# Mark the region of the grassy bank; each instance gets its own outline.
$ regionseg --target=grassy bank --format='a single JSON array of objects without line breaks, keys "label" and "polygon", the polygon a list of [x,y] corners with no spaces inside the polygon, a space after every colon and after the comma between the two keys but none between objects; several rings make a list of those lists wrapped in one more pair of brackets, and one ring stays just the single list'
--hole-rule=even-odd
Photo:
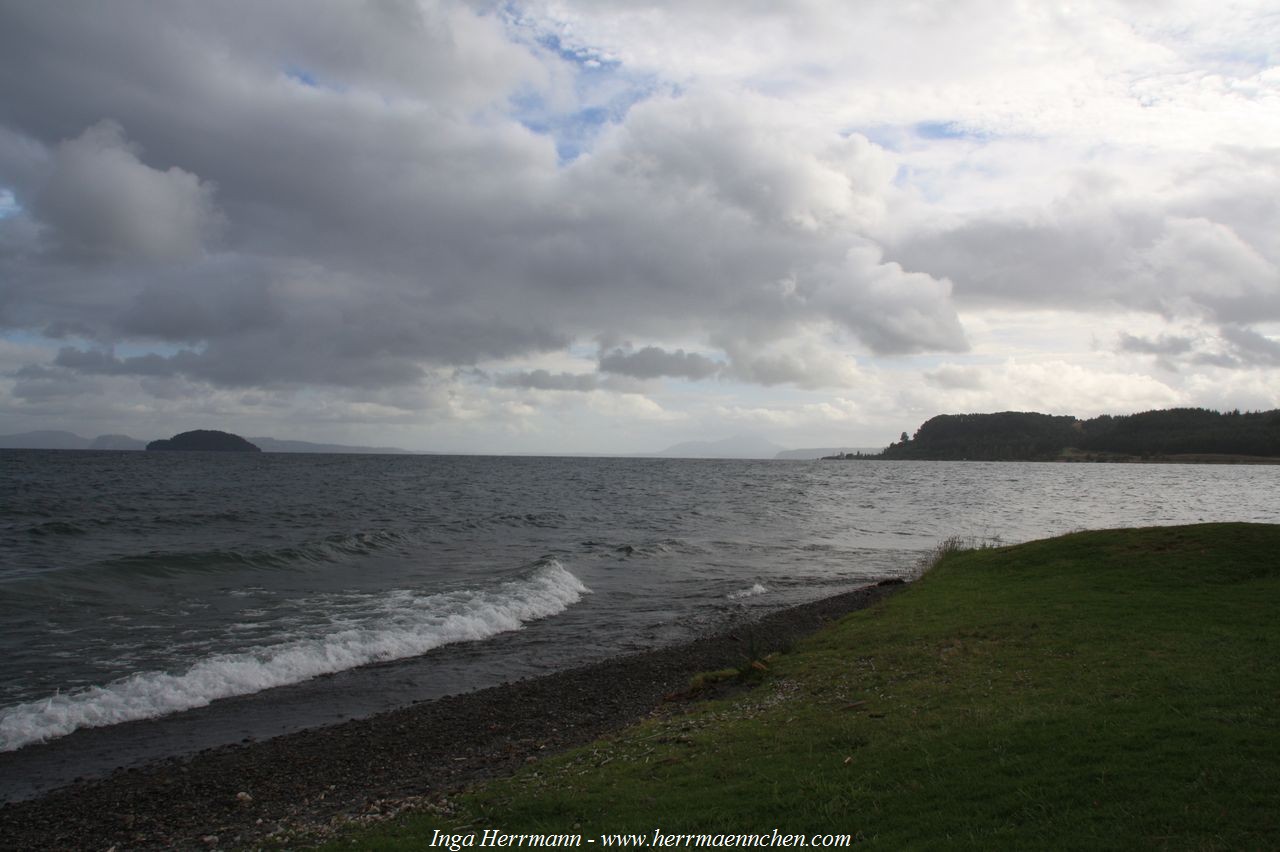
[{"label": "grassy bank", "polygon": [[577,751],[533,764],[517,778],[495,782],[449,801],[450,815],[420,815],[343,839],[334,848],[420,849],[434,829],[581,832],[585,838],[616,832],[846,832],[881,848],[1276,848],[1280,837],[1280,525],[1213,525],[1081,533],[1018,546],[947,554],[921,581],[875,608],[852,615],[753,672],[759,682],[732,697],[673,708],[666,716]]}]

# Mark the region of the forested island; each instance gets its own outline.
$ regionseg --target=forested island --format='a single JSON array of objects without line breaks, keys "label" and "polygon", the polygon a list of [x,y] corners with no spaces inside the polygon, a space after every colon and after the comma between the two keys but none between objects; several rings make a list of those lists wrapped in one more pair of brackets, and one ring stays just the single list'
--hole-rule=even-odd
[{"label": "forested island", "polygon": [[1246,462],[1280,463],[1280,410],[1257,412],[1221,412],[1200,408],[1177,408],[1117,416],[1105,415],[1089,419],[1027,412],[940,415],[927,420],[911,437],[904,432],[901,440],[890,445],[880,454],[850,454],[834,457],[842,459],[1029,461],[1113,461]]},{"label": "forested island", "polygon": [[260,448],[240,436],[216,430],[193,430],[176,435],[172,438],[150,442],[146,447],[146,451],[208,451],[231,452],[261,452]]}]

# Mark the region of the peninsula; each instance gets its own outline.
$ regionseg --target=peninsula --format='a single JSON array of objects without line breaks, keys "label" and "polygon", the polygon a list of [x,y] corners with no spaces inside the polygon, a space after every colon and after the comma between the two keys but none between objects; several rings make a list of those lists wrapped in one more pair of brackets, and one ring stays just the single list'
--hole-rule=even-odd
[{"label": "peninsula", "polygon": [[1177,408],[1117,416],[1105,415],[1083,420],[1073,416],[1011,411],[982,414],[946,414],[929,419],[911,436],[906,433],[879,454],[842,454],[831,458],[843,459],[1130,462],[1280,463],[1280,410],[1253,412],[1220,412],[1199,408]]}]

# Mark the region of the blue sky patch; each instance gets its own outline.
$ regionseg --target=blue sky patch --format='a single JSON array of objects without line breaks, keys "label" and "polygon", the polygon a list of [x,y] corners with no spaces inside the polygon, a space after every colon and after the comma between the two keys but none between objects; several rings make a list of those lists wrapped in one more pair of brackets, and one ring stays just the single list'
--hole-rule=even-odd
[{"label": "blue sky patch", "polygon": [[0,334],[0,338],[13,344],[20,345],[28,345],[44,347],[49,347],[49,339],[46,335],[36,332],[24,330],[13,329]]},{"label": "blue sky patch", "polygon": [[294,66],[284,68],[284,72],[286,76],[295,81],[312,88],[319,88],[320,84],[318,79],[315,74],[303,68]]},{"label": "blue sky patch", "polygon": [[170,358],[183,351],[192,351],[199,352],[204,350],[203,344],[196,346],[160,343],[142,344],[136,344],[126,342],[115,344],[112,348],[115,355],[120,358],[129,358],[150,355],[155,355],[166,358]]},{"label": "blue sky patch", "polygon": [[550,105],[544,92],[534,89],[525,90],[509,100],[512,117],[534,132],[554,139],[561,166],[571,163],[590,147],[602,128],[623,122],[631,107],[664,88],[662,84],[650,75],[637,75],[626,70],[621,63],[593,46],[572,44],[561,33],[547,29],[545,23],[528,16],[514,2],[502,6],[502,13],[512,38],[543,54],[548,62],[553,57],[563,62],[572,76],[575,105]]},{"label": "blue sky patch", "polygon": [[302,66],[290,65],[285,67],[281,70],[287,78],[308,88],[316,90],[343,93],[345,89],[344,85],[336,84],[331,80],[322,79],[316,72]]},{"label": "blue sky patch", "polygon": [[510,103],[513,117],[533,132],[550,137],[554,140],[561,165],[572,162],[588,149],[603,127],[622,122],[632,106],[650,96],[654,90],[654,86],[630,83],[602,102],[591,104],[589,94],[581,92],[585,88],[591,88],[580,80],[578,87],[586,104],[569,111],[555,111],[540,92],[527,91],[511,99]]},{"label": "blue sky patch", "polygon": [[615,70],[620,67],[620,63],[615,60],[606,59],[593,49],[578,47],[565,47],[559,35],[552,33],[544,33],[536,38],[536,43],[544,48],[553,52],[560,58],[577,66],[583,72],[596,72],[604,70]]},{"label": "blue sky patch", "polygon": [[976,141],[987,141],[992,138],[990,134],[969,128],[955,121],[926,121],[913,124],[884,124],[850,128],[842,132],[845,137],[857,133],[885,150],[900,152],[912,149],[918,140],[937,141],[957,141],[961,140]]},{"label": "blue sky patch", "polygon": [[[84,350],[95,350],[104,348],[103,344],[83,334],[52,334],[50,329],[41,332],[26,330],[12,330],[0,335],[0,338],[13,344],[43,348],[52,354],[58,349],[69,347]],[[171,357],[183,351],[203,351],[203,344],[197,346],[173,344],[157,341],[148,343],[120,342],[106,345],[104,350],[121,359],[149,355],[155,355],[166,358]]]},{"label": "blue sky patch", "polygon": [[14,194],[9,188],[0,188],[0,219],[16,215],[22,211],[22,207],[18,203]]},{"label": "blue sky patch", "polygon": [[886,150],[898,152],[904,149],[904,142],[909,133],[902,127],[897,125],[878,125],[872,127],[856,128],[842,132],[841,136],[846,137],[856,134],[861,135],[874,144]]},{"label": "blue sky patch", "polygon": [[985,134],[966,129],[957,122],[949,121],[929,121],[915,124],[913,129],[916,135],[921,138],[933,140],[948,140],[981,139],[986,138]]}]

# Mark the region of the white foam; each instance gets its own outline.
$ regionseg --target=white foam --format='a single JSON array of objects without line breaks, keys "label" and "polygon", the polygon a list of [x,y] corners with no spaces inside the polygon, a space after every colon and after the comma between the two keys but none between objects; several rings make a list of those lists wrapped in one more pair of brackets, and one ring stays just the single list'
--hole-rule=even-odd
[{"label": "white foam", "polygon": [[166,715],[202,706],[221,698],[252,693],[372,663],[415,656],[449,643],[481,640],[522,627],[525,623],[562,612],[591,591],[554,559],[522,579],[506,582],[492,589],[419,596],[403,590],[386,594],[379,617],[325,635],[205,658],[179,674],[155,671],[138,673],[100,687],[96,686],[0,709],[0,752],[67,735],[74,730]]},{"label": "white foam", "polygon": [[756,583],[748,588],[730,593],[726,596],[732,600],[736,600],[766,594],[769,590],[760,583]]}]

